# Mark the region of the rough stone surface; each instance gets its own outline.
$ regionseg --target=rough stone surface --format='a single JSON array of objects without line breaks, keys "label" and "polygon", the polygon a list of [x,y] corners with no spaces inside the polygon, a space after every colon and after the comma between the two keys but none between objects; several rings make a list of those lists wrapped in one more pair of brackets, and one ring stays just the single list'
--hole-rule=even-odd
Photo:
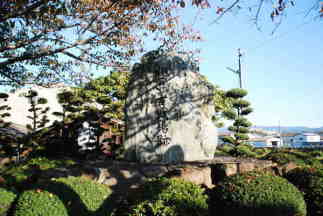
[{"label": "rough stone surface", "polygon": [[283,176],[289,172],[290,171],[294,169],[299,167],[298,165],[292,162],[289,162],[289,163],[282,165],[278,165],[274,168],[277,168],[273,171],[276,171],[277,174]]},{"label": "rough stone surface", "polygon": [[239,164],[233,163],[227,163],[229,164],[224,164],[225,174],[227,176],[231,176],[237,174],[239,170],[238,168]]},{"label": "rough stone surface", "polygon": [[242,163],[238,164],[239,173],[243,173],[248,172],[254,170],[255,170],[255,163],[251,162],[240,162]]},{"label": "rough stone surface", "polygon": [[162,166],[153,166],[149,165],[151,166],[144,166],[140,167],[141,174],[142,172],[144,176],[148,178],[159,177],[166,176],[164,175],[170,171],[166,168],[168,167]]},{"label": "rough stone surface", "polygon": [[135,188],[144,182],[149,178],[159,177],[178,178],[200,185],[203,185],[209,188],[213,188],[214,184],[220,181],[227,176],[230,176],[242,172],[238,168],[241,163],[252,163],[255,165],[250,165],[248,171],[259,170],[265,170],[269,168],[277,168],[275,164],[270,161],[251,160],[245,159],[240,159],[229,157],[224,157],[212,160],[197,162],[187,162],[175,165],[149,164],[140,164],[131,162],[119,161],[87,161],[87,163],[67,168],[56,168],[43,171],[37,177],[42,180],[47,179],[72,176],[82,176],[108,186],[113,192],[122,193],[120,194],[127,193],[129,189]]},{"label": "rough stone surface", "polygon": [[136,161],[142,163],[175,163],[186,161],[207,160],[212,159],[217,145],[217,130],[211,120],[214,113],[214,106],[212,105],[213,87],[198,72],[196,65],[190,61],[187,57],[169,53],[160,55],[155,52],[150,52],[143,57],[141,64],[137,64],[132,71],[131,77],[128,88],[128,93],[126,101],[126,137],[125,142],[126,158],[131,161]]},{"label": "rough stone surface", "polygon": [[11,163],[12,160],[9,158],[0,158],[0,166],[1,166]]},{"label": "rough stone surface", "polygon": [[211,172],[211,168],[209,167],[185,167],[183,168],[179,168],[175,174],[173,175],[167,174],[172,178],[177,178],[182,179],[186,181],[191,182],[198,185],[203,185],[209,188],[211,188],[215,185],[212,184]]}]

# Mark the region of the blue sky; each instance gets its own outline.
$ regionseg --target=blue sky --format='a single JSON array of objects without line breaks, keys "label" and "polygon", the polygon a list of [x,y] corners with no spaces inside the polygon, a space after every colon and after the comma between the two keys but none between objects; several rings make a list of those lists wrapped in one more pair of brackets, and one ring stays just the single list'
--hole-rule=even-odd
[{"label": "blue sky", "polygon": [[[252,104],[254,111],[250,118],[254,125],[264,125],[271,126],[278,125],[279,121],[282,126],[300,126],[319,127],[323,126],[323,20],[314,20],[312,15],[305,17],[305,12],[311,5],[304,2],[290,9],[286,18],[272,36],[271,31],[275,28],[269,19],[259,23],[262,29],[260,32],[245,13],[224,16],[217,24],[211,24],[211,17],[217,17],[213,9],[205,12],[204,19],[198,21],[196,26],[200,29],[205,41],[191,46],[201,48],[201,73],[205,75],[214,83],[225,89],[238,87],[238,80],[236,75],[226,69],[226,67],[237,68],[237,49],[241,47],[243,54],[242,69],[245,74],[244,80],[246,88],[249,92],[248,99]],[[186,11],[183,17],[189,20],[192,13]],[[269,13],[264,14],[269,17]]]}]

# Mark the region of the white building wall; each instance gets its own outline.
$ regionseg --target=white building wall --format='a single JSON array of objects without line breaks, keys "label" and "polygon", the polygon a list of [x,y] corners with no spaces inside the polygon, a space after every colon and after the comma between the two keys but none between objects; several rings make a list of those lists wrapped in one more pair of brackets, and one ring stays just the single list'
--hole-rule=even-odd
[{"label": "white building wall", "polygon": [[57,98],[57,94],[63,90],[63,87],[48,88],[38,87],[40,86],[35,86],[31,88],[26,88],[20,89],[13,93],[9,93],[9,97],[7,102],[0,102],[0,105],[4,104],[8,104],[12,109],[10,110],[11,116],[5,120],[21,125],[31,124],[31,120],[27,116],[32,114],[28,110],[30,106],[28,99],[22,96],[23,94],[29,92],[27,91],[31,89],[38,92],[38,97],[43,97],[47,99],[48,103],[44,105],[40,105],[40,107],[45,107],[49,106],[51,108],[47,114],[50,121],[48,125],[56,120],[60,120],[61,119],[51,114],[54,112],[62,112],[62,106],[58,102]]},{"label": "white building wall", "polygon": [[295,136],[293,142],[296,143],[311,142],[320,142],[320,136],[316,134],[302,134]]},{"label": "white building wall", "polygon": [[282,147],[283,145],[283,140],[279,139],[281,138],[273,137],[269,137],[271,138],[266,138],[265,140],[267,147]]}]

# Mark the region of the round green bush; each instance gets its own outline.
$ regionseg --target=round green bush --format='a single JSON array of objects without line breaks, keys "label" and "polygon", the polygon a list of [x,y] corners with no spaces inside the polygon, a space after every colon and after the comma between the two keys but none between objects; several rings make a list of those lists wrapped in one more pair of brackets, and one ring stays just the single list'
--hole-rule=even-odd
[{"label": "round green bush", "polygon": [[308,211],[308,215],[312,216],[323,215],[323,169],[315,168],[296,168],[287,173],[285,177],[292,183],[301,191],[304,193],[305,203],[306,201]]},{"label": "round green bush", "polygon": [[228,177],[221,182],[211,191],[209,207],[210,215],[214,215],[214,213],[221,216],[228,215],[269,216],[306,216],[306,207],[302,193],[293,185],[283,178],[268,173],[252,172],[239,175]]},{"label": "round green bush", "polygon": [[0,187],[0,216],[5,216],[7,212],[10,208],[16,197],[16,194],[9,190],[4,188]]},{"label": "round green bush", "polygon": [[105,215],[104,210],[108,207],[104,205],[105,201],[111,192],[105,185],[98,184],[93,181],[79,177],[69,177],[67,178],[58,178],[38,185],[33,189],[25,191],[19,196],[14,214],[16,216],[33,216],[37,215],[46,216],[65,216],[75,215],[82,216],[94,214],[95,215]]},{"label": "round green bush", "polygon": [[204,189],[195,184],[178,179],[173,179],[162,178],[156,179],[147,182],[143,185],[139,189],[135,196],[128,197],[128,202],[127,206],[122,206],[118,211],[116,215],[139,216],[206,216],[208,213],[207,208],[207,197],[204,193]]}]

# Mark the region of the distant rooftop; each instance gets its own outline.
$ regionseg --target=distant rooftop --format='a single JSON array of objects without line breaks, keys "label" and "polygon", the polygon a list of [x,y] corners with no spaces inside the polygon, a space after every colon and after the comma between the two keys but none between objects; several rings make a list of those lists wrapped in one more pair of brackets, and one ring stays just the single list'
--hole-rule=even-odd
[{"label": "distant rooftop", "polygon": [[312,133],[302,133],[302,135],[307,136],[320,136],[318,134]]}]

